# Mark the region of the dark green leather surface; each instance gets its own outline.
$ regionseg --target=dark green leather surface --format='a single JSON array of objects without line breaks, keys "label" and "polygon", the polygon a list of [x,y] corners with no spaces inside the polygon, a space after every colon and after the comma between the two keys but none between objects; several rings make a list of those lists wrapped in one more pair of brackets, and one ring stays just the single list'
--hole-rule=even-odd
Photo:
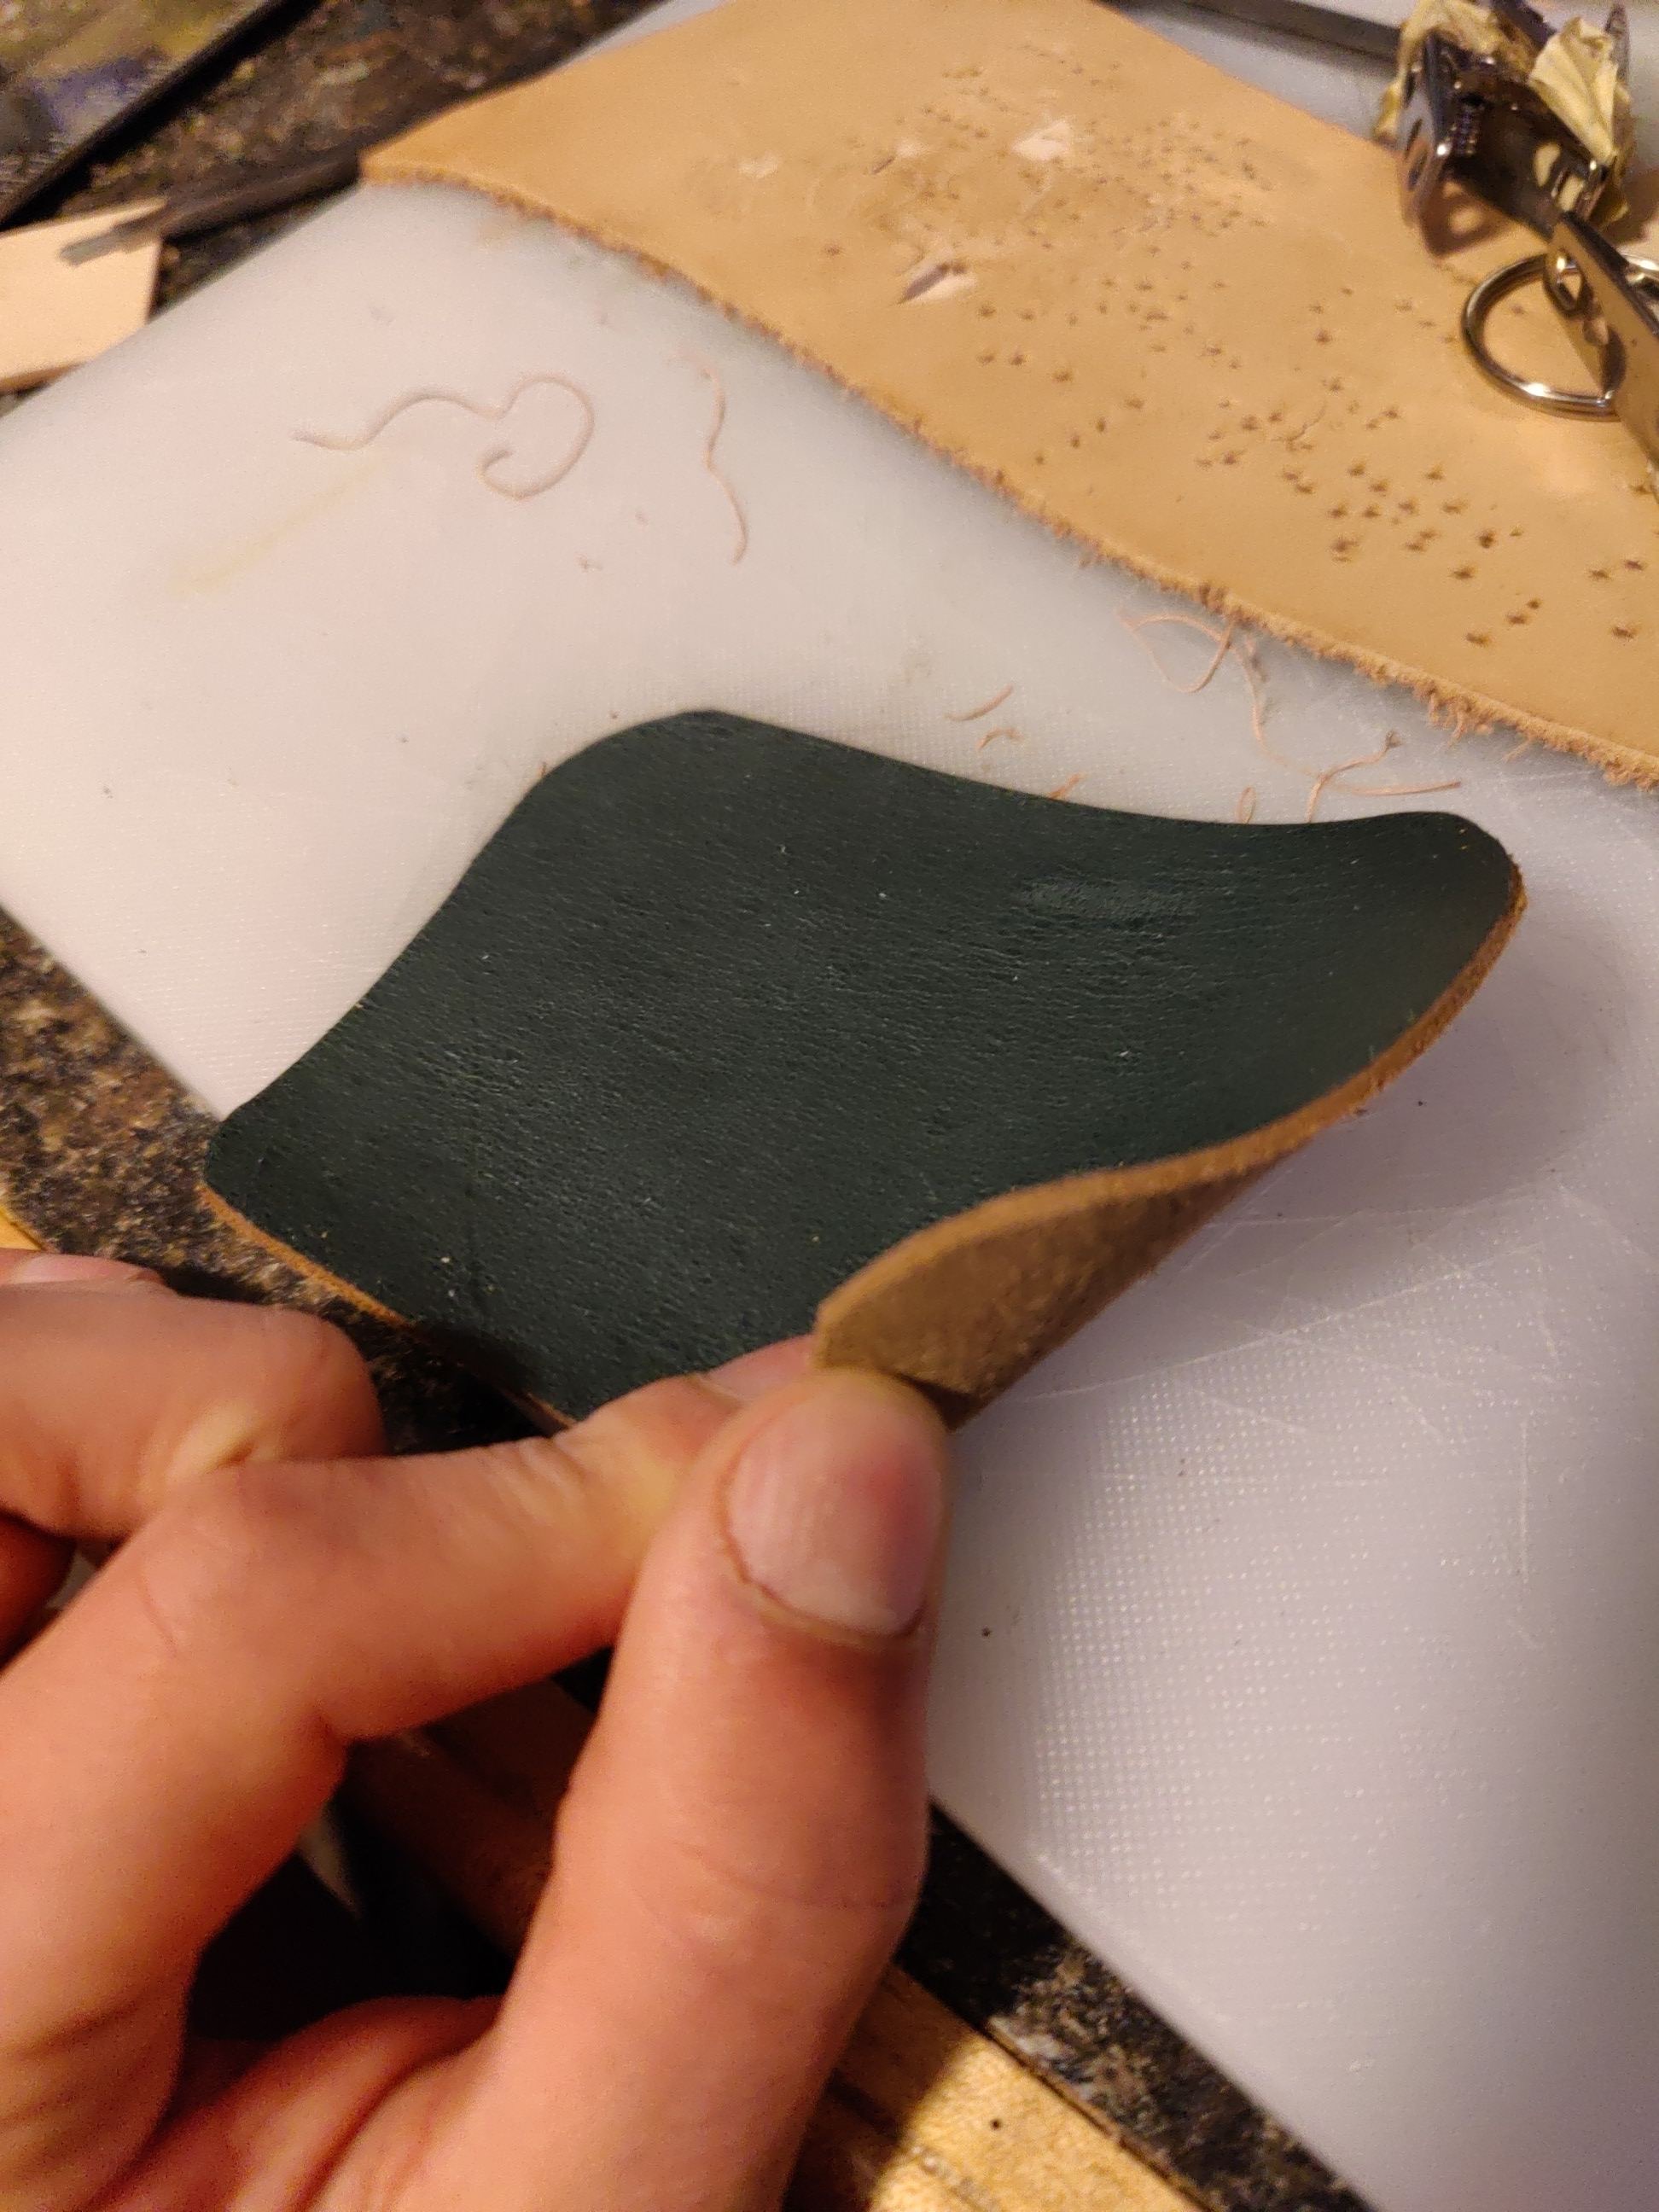
[{"label": "dark green leather surface", "polygon": [[301,1062],[223,1126],[210,1152],[211,1187],[262,1229],[398,1312],[456,1341],[513,1387],[574,1416],[661,1372],[702,1366],[810,1325],[821,1297],[900,1237],[1006,1190],[1218,1143],[1282,1116],[1358,1073],[1436,1002],[1482,945],[1511,902],[1512,870],[1500,846],[1456,817],[1417,813],[1295,830],[1186,823],[1030,798],[712,712],[684,715],[600,741],[544,779],[496,835],[444,907],[368,995]]}]

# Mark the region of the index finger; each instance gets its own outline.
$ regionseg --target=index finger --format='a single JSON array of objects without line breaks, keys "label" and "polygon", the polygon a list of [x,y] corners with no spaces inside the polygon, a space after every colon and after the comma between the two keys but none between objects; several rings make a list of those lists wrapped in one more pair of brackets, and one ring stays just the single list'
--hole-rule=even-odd
[{"label": "index finger", "polygon": [[61,1260],[7,1255],[0,1272],[0,1511],[53,1536],[111,1540],[130,1534],[187,1480],[221,1466],[252,1462],[374,1455],[383,1443],[379,1408],[363,1363],[345,1336],[317,1317],[288,1310],[233,1305],[159,1295],[112,1297],[106,1282],[63,1273]]}]

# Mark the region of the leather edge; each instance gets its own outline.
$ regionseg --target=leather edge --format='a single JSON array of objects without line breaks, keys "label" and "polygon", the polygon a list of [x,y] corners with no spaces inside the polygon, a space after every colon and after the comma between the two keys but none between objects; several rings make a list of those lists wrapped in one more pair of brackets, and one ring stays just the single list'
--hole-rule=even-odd
[{"label": "leather edge", "polygon": [[[255,1223],[226,1200],[204,1176],[198,1180],[198,1191],[207,1208],[231,1234],[265,1251],[290,1269],[368,1316],[401,1330],[430,1347],[436,1356],[455,1363],[454,1348],[439,1341],[416,1320],[380,1302],[370,1294]],[[574,1425],[574,1418],[540,1399],[507,1390],[495,1378],[489,1378],[502,1397],[515,1405],[541,1431],[549,1434]]]}]

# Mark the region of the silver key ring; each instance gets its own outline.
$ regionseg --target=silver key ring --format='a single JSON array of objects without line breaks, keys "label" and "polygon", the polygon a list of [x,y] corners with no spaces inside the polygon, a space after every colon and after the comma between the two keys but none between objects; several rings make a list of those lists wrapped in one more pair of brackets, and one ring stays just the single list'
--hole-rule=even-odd
[{"label": "silver key ring", "polygon": [[1489,381],[1524,403],[1553,413],[1581,419],[1607,419],[1615,414],[1616,378],[1597,392],[1565,391],[1541,380],[1524,377],[1499,362],[1487,346],[1486,331],[1492,311],[1512,294],[1534,282],[1543,282],[1558,312],[1566,313],[1547,275],[1549,255],[1539,253],[1497,270],[1475,285],[1466,301],[1461,318],[1461,332],[1466,347],[1479,368]]}]

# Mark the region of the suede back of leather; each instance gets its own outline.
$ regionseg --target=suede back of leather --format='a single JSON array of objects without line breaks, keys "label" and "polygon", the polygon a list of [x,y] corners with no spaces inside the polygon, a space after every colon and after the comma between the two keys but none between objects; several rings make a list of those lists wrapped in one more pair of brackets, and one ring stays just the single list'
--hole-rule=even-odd
[{"label": "suede back of leather", "polygon": [[811,1324],[820,1299],[899,1239],[1008,1191],[1213,1146],[1278,1120],[1352,1079],[1435,1006],[1514,906],[1516,879],[1501,847],[1455,817],[1416,813],[1310,829],[1245,829],[1139,817],[1015,794],[720,714],[692,714],[605,739],[557,769],[525,799],[437,915],[368,995],[304,1060],[224,1125],[210,1155],[212,1188],[262,1229],[375,1300],[453,1340],[520,1392],[573,1417],[664,1371],[705,1366]]}]

